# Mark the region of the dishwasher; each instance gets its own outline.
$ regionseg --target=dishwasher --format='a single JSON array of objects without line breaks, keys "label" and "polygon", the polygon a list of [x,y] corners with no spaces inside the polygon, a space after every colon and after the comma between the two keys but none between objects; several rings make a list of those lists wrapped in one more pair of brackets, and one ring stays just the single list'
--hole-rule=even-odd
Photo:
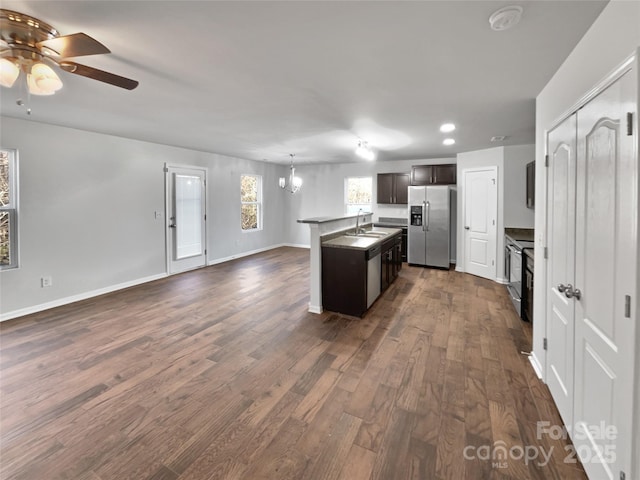
[{"label": "dishwasher", "polygon": [[366,252],[367,264],[367,308],[369,308],[375,301],[380,294],[381,286],[381,246],[377,245]]}]

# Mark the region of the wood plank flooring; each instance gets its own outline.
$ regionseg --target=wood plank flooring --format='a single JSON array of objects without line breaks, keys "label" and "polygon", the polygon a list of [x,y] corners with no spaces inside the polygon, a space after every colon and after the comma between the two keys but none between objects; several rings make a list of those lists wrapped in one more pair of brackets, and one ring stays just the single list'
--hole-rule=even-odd
[{"label": "wood plank flooring", "polygon": [[[308,313],[308,250],[282,248],[172,277],[0,324],[0,478],[7,480],[75,479],[79,480],[296,479],[435,479],[586,479],[580,464],[566,462],[566,442],[538,434],[538,421],[562,425],[546,386],[539,382],[522,352],[531,350],[531,328],[515,316],[504,287],[466,274],[405,266],[398,279],[361,320],[328,312],[318,315]],[[525,460],[520,452],[538,453],[537,459]],[[545,464],[542,454],[552,451],[551,460]]]}]

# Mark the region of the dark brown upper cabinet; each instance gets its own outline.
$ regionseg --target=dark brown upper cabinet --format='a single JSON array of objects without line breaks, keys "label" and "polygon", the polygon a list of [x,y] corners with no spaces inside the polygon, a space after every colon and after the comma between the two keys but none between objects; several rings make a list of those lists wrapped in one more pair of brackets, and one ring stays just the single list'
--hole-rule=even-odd
[{"label": "dark brown upper cabinet", "polygon": [[535,161],[531,161],[533,162],[528,163],[526,169],[526,207],[533,209],[535,206]]},{"label": "dark brown upper cabinet", "polygon": [[449,185],[456,184],[457,176],[456,171],[457,167],[456,164],[441,164],[439,165],[428,165],[412,166],[411,175],[411,185],[415,186],[428,185]]},{"label": "dark brown upper cabinet", "polygon": [[408,188],[410,181],[410,174],[394,173],[377,174],[377,204],[408,204]]}]

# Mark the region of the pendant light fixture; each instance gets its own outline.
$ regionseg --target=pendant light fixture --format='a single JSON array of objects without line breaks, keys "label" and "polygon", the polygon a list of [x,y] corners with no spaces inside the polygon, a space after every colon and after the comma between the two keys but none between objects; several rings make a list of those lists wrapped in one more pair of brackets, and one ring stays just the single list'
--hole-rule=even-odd
[{"label": "pendant light fixture", "polygon": [[303,180],[299,177],[295,177],[295,169],[293,165],[293,159],[296,154],[289,154],[291,159],[290,172],[288,181],[283,177],[279,177],[279,184],[280,188],[284,189],[290,193],[294,194],[298,192],[302,186]]}]

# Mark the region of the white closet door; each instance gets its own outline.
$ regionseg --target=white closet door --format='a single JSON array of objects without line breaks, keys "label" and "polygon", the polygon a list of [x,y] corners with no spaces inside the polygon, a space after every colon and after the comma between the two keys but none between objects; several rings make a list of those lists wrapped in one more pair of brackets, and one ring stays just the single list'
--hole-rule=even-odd
[{"label": "white closet door", "polygon": [[[627,134],[628,111],[635,117],[635,71],[630,71],[578,111],[578,144],[576,242],[576,277],[574,287],[581,291],[581,297],[574,299],[576,312],[574,434],[572,438],[590,479],[619,479],[621,471],[630,472],[630,457],[634,362],[635,313],[625,311],[625,296],[632,296],[636,290],[635,271],[637,267],[637,165],[634,146],[635,136]],[[607,435],[603,428],[616,428],[616,435]]]},{"label": "white closet door", "polygon": [[568,284],[574,284],[575,266],[575,230],[576,194],[575,190],[576,172],[576,115],[574,114],[548,134],[548,145],[547,149],[549,157],[548,180],[549,189],[547,203],[549,263],[547,302],[547,336],[548,340],[547,359],[547,382],[562,418],[566,425],[573,424],[574,382],[574,345],[575,335],[574,320],[575,302],[564,295]]}]

